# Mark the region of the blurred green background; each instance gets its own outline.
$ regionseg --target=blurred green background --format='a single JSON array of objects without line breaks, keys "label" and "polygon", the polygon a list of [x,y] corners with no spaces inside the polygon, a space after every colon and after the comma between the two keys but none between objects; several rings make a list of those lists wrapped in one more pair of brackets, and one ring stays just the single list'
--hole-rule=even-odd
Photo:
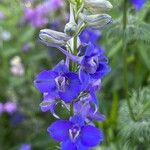
[{"label": "blurred green background", "polygon": [[[40,29],[47,28],[51,28],[62,31],[67,21],[67,7],[66,2],[56,10],[50,12],[46,17],[49,20],[41,26],[34,26],[29,20],[25,19],[25,8],[32,6],[36,7],[44,2],[41,0],[36,0],[32,3],[26,0],[0,0],[0,101],[3,105],[8,102],[14,102],[17,106],[17,112],[13,113],[0,112],[0,150],[17,150],[23,142],[31,144],[33,150],[57,150],[59,145],[59,144],[52,140],[46,131],[47,127],[55,120],[49,113],[40,113],[39,104],[42,99],[41,94],[37,92],[33,85],[33,79],[41,70],[50,69],[64,57],[57,49],[47,47],[39,41],[38,36]],[[111,69],[112,69],[108,76],[102,81],[102,87],[98,95],[100,102],[100,110],[108,118],[102,123],[96,123],[96,125],[102,129],[105,134],[105,140],[96,150],[150,150],[150,85],[149,87],[150,79],[150,1],[148,0],[144,6],[140,11],[135,11],[130,3],[127,5],[128,9],[126,13],[127,15],[127,24],[125,29],[123,28],[124,6],[123,0],[110,0],[114,7],[109,13],[113,19],[113,23],[104,28],[101,32],[102,34],[99,43],[105,49],[110,62]],[[62,116],[66,116],[65,111],[62,112],[61,105],[57,110]],[[132,112],[129,111],[129,105]]]}]

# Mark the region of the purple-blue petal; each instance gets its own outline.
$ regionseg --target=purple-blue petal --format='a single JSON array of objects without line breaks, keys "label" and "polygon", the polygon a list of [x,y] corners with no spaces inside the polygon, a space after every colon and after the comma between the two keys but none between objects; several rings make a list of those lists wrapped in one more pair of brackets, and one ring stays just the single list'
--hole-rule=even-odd
[{"label": "purple-blue petal", "polygon": [[67,90],[67,92],[59,92],[59,95],[62,100],[66,103],[69,103],[73,101],[73,99],[77,97],[77,94],[72,92],[71,90]]},{"label": "purple-blue petal", "polygon": [[74,104],[74,110],[75,114],[80,114],[83,118],[87,117],[88,113],[89,113],[90,105],[88,100],[85,102],[84,102],[80,100],[80,101]]},{"label": "purple-blue petal", "polygon": [[69,140],[62,142],[61,146],[61,150],[78,150],[76,144],[77,143],[74,143]]},{"label": "purple-blue petal", "polygon": [[86,28],[88,29],[83,30],[80,35],[80,39],[82,43],[90,43],[88,42],[96,43],[98,39],[99,39],[101,34],[99,30],[94,30],[90,28]]},{"label": "purple-blue petal", "polygon": [[82,89],[85,89],[87,87],[90,80],[90,78],[89,74],[84,71],[84,70],[80,68],[79,73],[79,78],[82,83]]},{"label": "purple-blue petal", "polygon": [[95,79],[91,80],[88,86],[88,90],[91,92],[94,92],[100,89],[101,87],[101,79],[99,79],[93,80]]},{"label": "purple-blue petal", "polygon": [[81,126],[85,125],[84,124],[84,118],[80,115],[74,115],[74,116],[70,118],[70,120],[73,124],[77,124]]},{"label": "purple-blue petal", "polygon": [[80,80],[78,76],[78,74],[73,73],[69,72],[71,73],[67,73],[66,75],[67,79],[68,77],[69,83],[67,87],[67,89],[72,91],[72,92],[77,94],[78,95],[81,90],[82,89]]},{"label": "purple-blue petal", "polygon": [[98,112],[96,112],[96,113],[90,116],[90,118],[91,120],[104,121],[106,118],[104,115]]},{"label": "purple-blue petal", "polygon": [[51,91],[47,93],[44,93],[43,95],[43,99],[47,101],[51,100],[51,99],[55,100],[53,99],[59,99],[60,98],[58,92],[56,85],[55,88],[51,89]]},{"label": "purple-blue petal", "polygon": [[51,109],[51,107],[57,102],[55,100],[51,100],[47,101],[46,100],[42,101],[42,103],[40,105],[41,110],[44,112],[45,112]]},{"label": "purple-blue petal", "polygon": [[98,79],[102,78],[111,71],[111,68],[107,65],[103,64],[100,64],[98,69],[96,73],[95,74],[91,74],[91,77],[94,79]]},{"label": "purple-blue petal", "polygon": [[98,54],[100,56],[101,54],[101,56],[105,54],[105,50],[98,44],[93,45],[95,46],[94,50],[94,54]]},{"label": "purple-blue petal", "polygon": [[77,144],[78,146],[78,150],[88,150],[89,148],[83,145],[79,139]]},{"label": "purple-blue petal", "polygon": [[61,73],[66,73],[70,70],[67,68],[67,66],[64,61],[64,60],[60,61],[53,69],[53,71]]},{"label": "purple-blue petal", "polygon": [[45,93],[43,92],[48,92],[55,88],[55,82],[54,80],[57,75],[58,74],[52,71],[49,71],[45,70],[43,71],[36,76],[34,83],[35,86],[40,92]]},{"label": "purple-blue petal", "polygon": [[102,131],[101,131],[95,127],[90,125],[83,127],[81,133],[81,141],[83,145],[89,147],[93,147],[102,142],[103,140],[103,135]]},{"label": "purple-blue petal", "polygon": [[99,58],[100,63],[104,64],[108,64],[108,59],[105,55],[101,55]]},{"label": "purple-blue petal", "polygon": [[85,56],[91,56],[93,53],[94,49],[94,45],[90,42],[88,45],[87,50],[86,48]]},{"label": "purple-blue petal", "polygon": [[55,104],[51,105],[50,110],[51,113],[55,118],[60,119],[60,117],[56,114],[55,110],[57,105],[57,103],[53,103]]},{"label": "purple-blue petal", "polygon": [[60,90],[59,94],[61,99],[67,103],[71,102],[73,99],[77,98],[77,97],[81,90],[81,83],[79,79],[77,74],[71,72],[66,74],[65,75],[65,76],[68,80],[69,83],[66,85],[66,88],[64,92],[61,92]]},{"label": "purple-blue petal", "polygon": [[46,112],[46,111],[50,111],[51,113],[54,117],[59,119],[59,116],[55,113],[55,109],[57,105],[58,101],[59,100],[51,99],[46,99],[45,101],[44,99],[40,105],[41,111]]},{"label": "purple-blue petal", "polygon": [[65,141],[69,139],[69,129],[71,128],[72,124],[72,123],[66,120],[59,120],[55,122],[50,125],[47,130],[52,138],[53,138],[58,141]]},{"label": "purple-blue petal", "polygon": [[96,104],[98,107],[99,103],[96,95],[94,92],[90,92],[91,101],[95,103],[93,104]]}]

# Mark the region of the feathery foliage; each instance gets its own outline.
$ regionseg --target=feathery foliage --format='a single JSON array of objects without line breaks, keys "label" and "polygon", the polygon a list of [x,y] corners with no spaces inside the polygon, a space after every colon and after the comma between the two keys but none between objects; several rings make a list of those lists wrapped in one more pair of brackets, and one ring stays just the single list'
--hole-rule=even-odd
[{"label": "feathery foliage", "polygon": [[127,145],[131,146],[135,144],[136,146],[136,143],[139,147],[141,145],[145,146],[150,147],[150,107],[150,88],[149,86],[147,87],[142,88],[144,89],[140,89],[137,91],[132,91],[130,98],[131,106],[134,114],[135,120],[135,121],[131,119],[127,105],[125,102],[122,102],[120,111],[120,115],[119,119],[120,123],[120,136],[122,140],[128,143]]}]

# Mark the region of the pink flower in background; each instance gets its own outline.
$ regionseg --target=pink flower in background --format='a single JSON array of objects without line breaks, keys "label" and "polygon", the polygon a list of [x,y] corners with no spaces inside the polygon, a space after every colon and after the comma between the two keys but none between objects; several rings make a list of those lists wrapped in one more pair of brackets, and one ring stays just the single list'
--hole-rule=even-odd
[{"label": "pink flower in background", "polygon": [[48,18],[47,18],[50,12],[56,11],[58,9],[63,6],[64,2],[63,4],[63,0],[47,0],[45,1],[41,4],[37,5],[35,8],[29,7],[27,7],[24,11],[24,15],[25,19],[31,23],[32,25],[36,27],[40,27],[48,23]]},{"label": "pink flower in background", "polygon": [[45,16],[46,16],[44,12],[42,12],[39,8],[35,9],[31,8],[26,8],[24,12],[26,20],[30,22],[33,26],[38,27],[42,26],[47,23],[48,23],[47,17],[46,19]]},{"label": "pink flower in background", "polygon": [[64,0],[51,0],[47,1],[47,3],[49,5],[47,5],[50,10],[51,8],[51,11],[54,11],[60,8],[61,6],[62,8],[64,4]]},{"label": "pink flower in background", "polygon": [[17,104],[13,102],[6,102],[3,106],[3,110],[9,114],[11,114],[17,111]]},{"label": "pink flower in background", "polygon": [[24,45],[22,47],[22,51],[25,52],[29,52],[31,48],[32,49],[34,45],[32,42],[26,42],[28,43],[24,43]]},{"label": "pink flower in background", "polygon": [[0,20],[3,20],[5,17],[4,13],[0,11]]}]

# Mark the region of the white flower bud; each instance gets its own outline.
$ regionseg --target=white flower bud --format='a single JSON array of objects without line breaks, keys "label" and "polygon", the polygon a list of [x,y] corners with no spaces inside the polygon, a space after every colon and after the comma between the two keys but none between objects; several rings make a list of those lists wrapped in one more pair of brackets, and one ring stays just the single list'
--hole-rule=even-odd
[{"label": "white flower bud", "polygon": [[73,22],[70,22],[66,24],[65,27],[64,31],[67,35],[72,36],[74,36],[77,30],[77,24]]},{"label": "white flower bud", "polygon": [[48,29],[44,29],[40,31],[39,36],[42,42],[49,46],[61,46],[66,44],[66,42],[72,37],[70,37],[66,34],[62,32],[58,32],[53,30]]},{"label": "white flower bud", "polygon": [[21,64],[21,58],[19,56],[15,56],[10,60],[10,64],[13,66],[16,66]]},{"label": "white flower bud", "polygon": [[10,66],[11,64],[10,70],[12,74],[16,76],[20,76],[24,75],[25,71],[23,64],[21,62],[21,58],[18,56],[13,57],[10,61]]},{"label": "white flower bud", "polygon": [[99,28],[103,27],[108,24],[112,22],[112,17],[110,15],[106,14],[102,14],[90,15],[81,14],[79,15],[81,19],[81,20],[85,22],[86,23],[88,27]]},{"label": "white flower bud", "polygon": [[85,8],[89,9],[92,13],[102,13],[108,11],[114,7],[112,5],[109,1],[105,0],[83,0],[84,2]]}]

